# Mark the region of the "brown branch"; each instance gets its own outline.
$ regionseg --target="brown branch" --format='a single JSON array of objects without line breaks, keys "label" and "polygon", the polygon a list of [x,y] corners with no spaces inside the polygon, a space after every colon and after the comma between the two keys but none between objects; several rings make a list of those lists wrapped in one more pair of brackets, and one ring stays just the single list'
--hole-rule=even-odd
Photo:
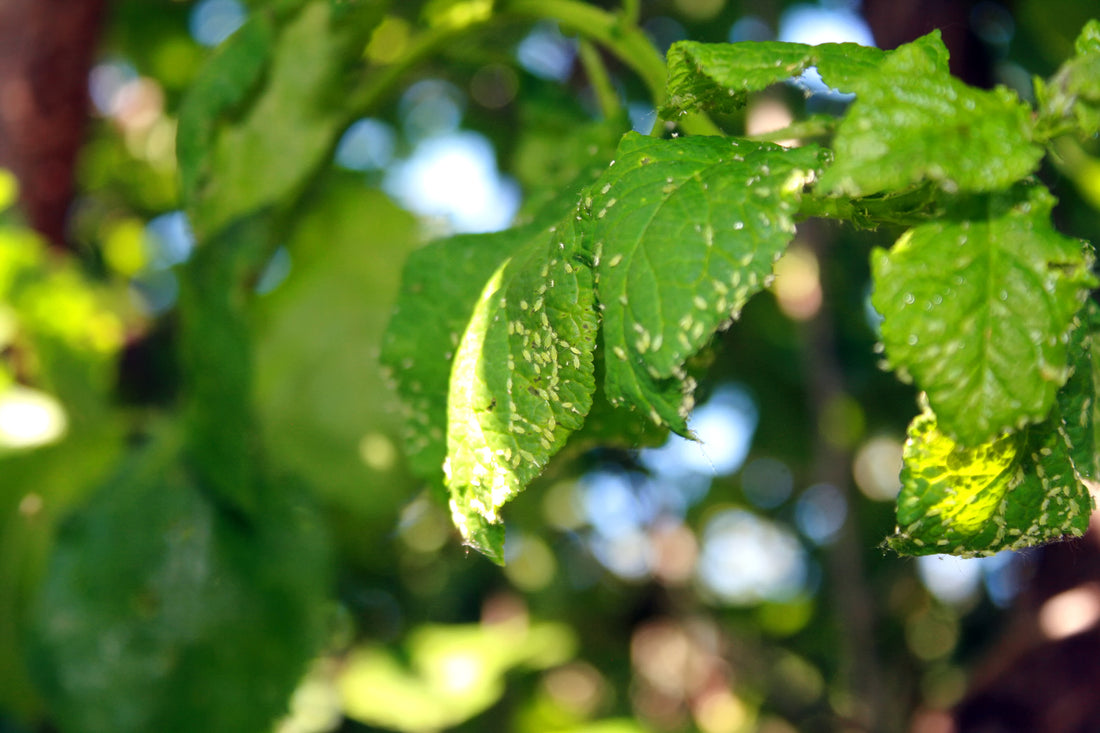
[{"label": "brown branch", "polygon": [[31,226],[56,245],[64,246],[66,239],[66,221],[74,190],[74,166],[86,125],[88,104],[88,78],[106,6],[105,0],[6,0],[0,3],[0,167],[10,169],[20,181],[22,207]]}]

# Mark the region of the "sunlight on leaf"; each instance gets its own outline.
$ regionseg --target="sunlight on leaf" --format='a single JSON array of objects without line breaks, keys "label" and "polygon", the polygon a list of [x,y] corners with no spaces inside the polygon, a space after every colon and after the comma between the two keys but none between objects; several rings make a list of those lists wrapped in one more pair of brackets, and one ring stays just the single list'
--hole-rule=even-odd
[{"label": "sunlight on leaf", "polygon": [[960,445],[937,429],[935,416],[926,406],[924,412],[911,423],[905,448],[902,487],[897,509],[898,532],[888,540],[889,547],[902,554],[923,555],[940,553],[967,556],[989,556],[1005,549],[1018,549],[1064,538],[1084,535],[1094,502],[1076,475],[1063,423],[1058,417],[1021,432],[1004,435],[987,443],[969,448]]},{"label": "sunlight on leaf", "polygon": [[591,407],[594,388],[593,357],[596,329],[592,271],[587,265],[573,214],[543,232],[523,251],[502,264],[486,284],[454,358],[448,400],[448,456],[445,468],[453,518],[465,541],[499,563],[504,561],[499,509],[537,476],[573,431],[578,430]]}]

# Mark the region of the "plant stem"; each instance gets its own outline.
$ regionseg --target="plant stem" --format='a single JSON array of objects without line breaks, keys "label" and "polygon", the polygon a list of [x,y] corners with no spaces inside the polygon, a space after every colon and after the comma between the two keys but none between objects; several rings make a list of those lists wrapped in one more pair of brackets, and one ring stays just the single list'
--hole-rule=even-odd
[{"label": "plant stem", "polygon": [[371,111],[398,85],[405,73],[425,59],[439,51],[452,39],[467,32],[471,29],[485,24],[485,21],[476,21],[462,26],[444,26],[427,29],[412,39],[408,48],[398,61],[392,64],[370,72],[364,85],[352,92],[348,107],[351,113],[350,119]]},{"label": "plant stem", "polygon": [[502,3],[500,12],[526,18],[555,20],[563,27],[593,40],[605,47],[625,64],[637,73],[647,87],[655,106],[660,106],[665,100],[666,67],[664,61],[640,28],[620,17],[588,4],[574,0],[513,0]]},{"label": "plant stem", "polygon": [[609,75],[597,48],[589,40],[582,39],[579,43],[579,53],[581,61],[594,92],[602,113],[605,119],[613,119],[622,116],[622,108],[619,97],[613,86]]},{"label": "plant stem", "polygon": [[623,5],[622,16],[626,22],[632,25],[636,25],[640,17],[640,0],[624,0]]},{"label": "plant stem", "polygon": [[776,142],[789,139],[802,140],[827,136],[832,134],[841,119],[826,115],[816,115],[805,120],[795,122],[783,128],[768,132],[744,136],[750,140],[764,142]]}]

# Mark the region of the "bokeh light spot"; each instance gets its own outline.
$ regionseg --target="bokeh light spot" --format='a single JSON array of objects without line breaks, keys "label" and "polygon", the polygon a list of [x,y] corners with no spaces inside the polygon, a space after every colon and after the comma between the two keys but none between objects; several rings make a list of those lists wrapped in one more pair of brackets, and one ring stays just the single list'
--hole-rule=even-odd
[{"label": "bokeh light spot", "polygon": [[363,118],[351,124],[341,138],[336,148],[335,161],[338,166],[351,170],[360,171],[378,170],[388,165],[393,156],[396,143],[396,134],[390,125],[382,121],[370,118]]},{"label": "bokeh light spot", "polygon": [[857,486],[864,495],[873,500],[880,501],[893,501],[901,489],[900,474],[903,463],[903,447],[900,441],[888,436],[875,436],[863,443],[857,451],[853,461],[853,474]]},{"label": "bokeh light spot", "polygon": [[866,22],[859,14],[848,8],[842,7],[824,7],[819,5],[797,4],[789,7],[781,17],[779,25],[779,41],[802,43],[810,45],[851,42],[866,46],[874,46],[874,39],[870,29]]},{"label": "bokeh light spot", "polygon": [[503,229],[511,223],[519,206],[519,190],[515,182],[500,175],[497,169],[493,147],[487,139],[477,133],[465,131],[431,138],[420,142],[410,158],[391,166],[384,181],[384,188],[408,209],[420,214],[443,218],[454,232],[488,232]]},{"label": "bokeh light spot", "polygon": [[712,516],[704,528],[698,574],[702,586],[719,600],[732,605],[749,605],[768,600],[778,601],[790,599],[804,589],[808,572],[805,551],[794,534],[783,526],[739,509],[726,509]]},{"label": "bokeh light spot", "polygon": [[246,12],[239,0],[200,0],[192,9],[189,21],[189,27],[192,37],[202,45],[210,47],[217,46],[235,32],[246,21]]},{"label": "bokeh light spot", "polygon": [[788,499],[793,489],[793,477],[788,467],[782,462],[772,458],[762,457],[753,460],[746,465],[741,475],[742,491],[746,498],[757,507],[768,509],[777,507]]},{"label": "bokeh light spot", "polygon": [[1052,640],[1062,639],[1090,629],[1100,622],[1100,585],[1093,583],[1086,583],[1062,592],[1045,601],[1039,611],[1038,621],[1039,627],[1045,637]]},{"label": "bokeh light spot", "polygon": [[833,541],[847,519],[848,505],[846,497],[837,487],[827,483],[820,483],[807,488],[799,497],[795,507],[795,520],[799,530],[816,544],[825,545]]},{"label": "bokeh light spot", "polygon": [[517,59],[525,69],[536,76],[549,80],[564,81],[571,72],[576,54],[576,42],[563,36],[554,24],[540,24],[527,35],[519,45],[517,51]]},{"label": "bokeh light spot", "polygon": [[58,401],[48,394],[20,385],[11,385],[0,393],[0,448],[23,449],[36,447],[56,441],[65,433],[67,426],[67,418],[64,409]]},{"label": "bokeh light spot", "polygon": [[982,563],[980,558],[970,559],[947,555],[929,555],[916,558],[919,577],[927,589],[942,602],[950,604],[961,604],[971,601],[976,595],[980,588],[982,580]]}]

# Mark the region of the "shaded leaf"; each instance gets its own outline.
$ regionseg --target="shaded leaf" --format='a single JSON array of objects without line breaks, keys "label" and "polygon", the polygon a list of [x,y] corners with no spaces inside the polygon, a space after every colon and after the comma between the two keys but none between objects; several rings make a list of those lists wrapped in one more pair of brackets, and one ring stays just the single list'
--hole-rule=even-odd
[{"label": "shaded leaf", "polygon": [[323,637],[324,599],[327,589],[326,552],[318,518],[280,482],[264,485],[265,502],[248,526],[221,513],[179,461],[179,439],[167,433],[148,446],[62,527],[33,616],[32,663],[40,687],[60,727],[73,733],[177,732],[200,730],[223,733],[269,730]]},{"label": "shaded leaf", "polygon": [[1034,144],[1030,108],[1004,87],[989,91],[976,90],[949,75],[947,51],[937,30],[890,53],[876,71],[854,78],[851,90],[858,95],[839,127],[834,141],[835,163],[821,176],[819,191],[858,196],[905,188],[925,180],[933,180],[949,191],[993,191],[1020,180],[1034,170],[1042,156],[1042,148]]},{"label": "shaded leaf", "polygon": [[417,242],[417,221],[378,191],[364,187],[359,175],[332,171],[312,193],[286,243],[292,266],[286,281],[255,302],[255,389],[258,423],[270,463],[307,481],[318,496],[337,508],[342,524],[354,528],[354,543],[361,548],[370,545],[365,536],[382,541],[395,522],[395,512],[404,499],[403,464],[364,460],[363,446],[388,446],[388,436],[400,434],[399,403],[378,365],[378,349],[396,297],[403,259]]},{"label": "shaded leaf", "polygon": [[536,477],[573,431],[579,429],[590,408],[594,389],[593,356],[597,324],[594,306],[593,279],[576,226],[576,216],[569,215],[559,225],[543,231],[529,246],[498,267],[481,294],[454,358],[449,392],[446,472],[453,518],[466,542],[499,563],[503,563],[503,531],[498,510]]},{"label": "shaded leaf", "polygon": [[821,153],[815,148],[786,149],[776,145],[711,137],[691,137],[662,140],[630,133],[621,140],[614,165],[595,183],[586,202],[598,264],[598,296],[603,308],[603,335],[606,347],[606,393],[612,404],[634,405],[657,422],[685,434],[692,385],[683,372],[683,363],[735,317],[750,297],[764,286],[774,264],[794,234],[793,214],[797,210],[804,182],[812,178]]},{"label": "shaded leaf", "polygon": [[690,41],[680,41],[673,44],[668,53],[668,99],[660,113],[667,117],[697,110],[728,111],[745,106],[749,92],[764,90],[771,85],[799,75],[815,65],[826,83],[840,91],[852,92],[856,81],[875,70],[887,54],[879,49],[851,43],[828,43],[812,46],[804,44],[779,42],[745,42],[730,44],[715,44]]},{"label": "shaded leaf", "polygon": [[1005,549],[1018,549],[1069,537],[1079,537],[1085,533],[1094,503],[1088,491],[1075,474],[1063,425],[1057,413],[1049,421],[971,448],[961,446],[938,430],[935,415],[927,409],[911,423],[904,451],[904,467],[901,474],[902,488],[897,507],[897,533],[887,541],[890,547],[900,553],[918,555],[945,553],[966,556],[990,555]]},{"label": "shaded leaf", "polygon": [[253,356],[251,347],[253,335],[246,305],[252,294],[251,285],[258,267],[277,235],[277,221],[266,211],[237,221],[197,249],[180,274],[179,359],[186,376],[186,412],[189,428],[187,454],[221,501],[246,515],[256,512],[261,501],[253,474],[257,443],[252,401]]},{"label": "shaded leaf", "polygon": [[967,445],[977,445],[1006,429],[1045,419],[1054,403],[1055,395],[1067,377],[1067,342],[1074,317],[1094,281],[1089,271],[1093,259],[1080,241],[1065,237],[1053,229],[1049,217],[1055,199],[1041,186],[1029,186],[987,201],[987,219],[943,220],[919,226],[906,233],[889,252],[880,249],[873,252],[874,306],[883,316],[882,337],[891,365],[926,391],[943,431]]}]

